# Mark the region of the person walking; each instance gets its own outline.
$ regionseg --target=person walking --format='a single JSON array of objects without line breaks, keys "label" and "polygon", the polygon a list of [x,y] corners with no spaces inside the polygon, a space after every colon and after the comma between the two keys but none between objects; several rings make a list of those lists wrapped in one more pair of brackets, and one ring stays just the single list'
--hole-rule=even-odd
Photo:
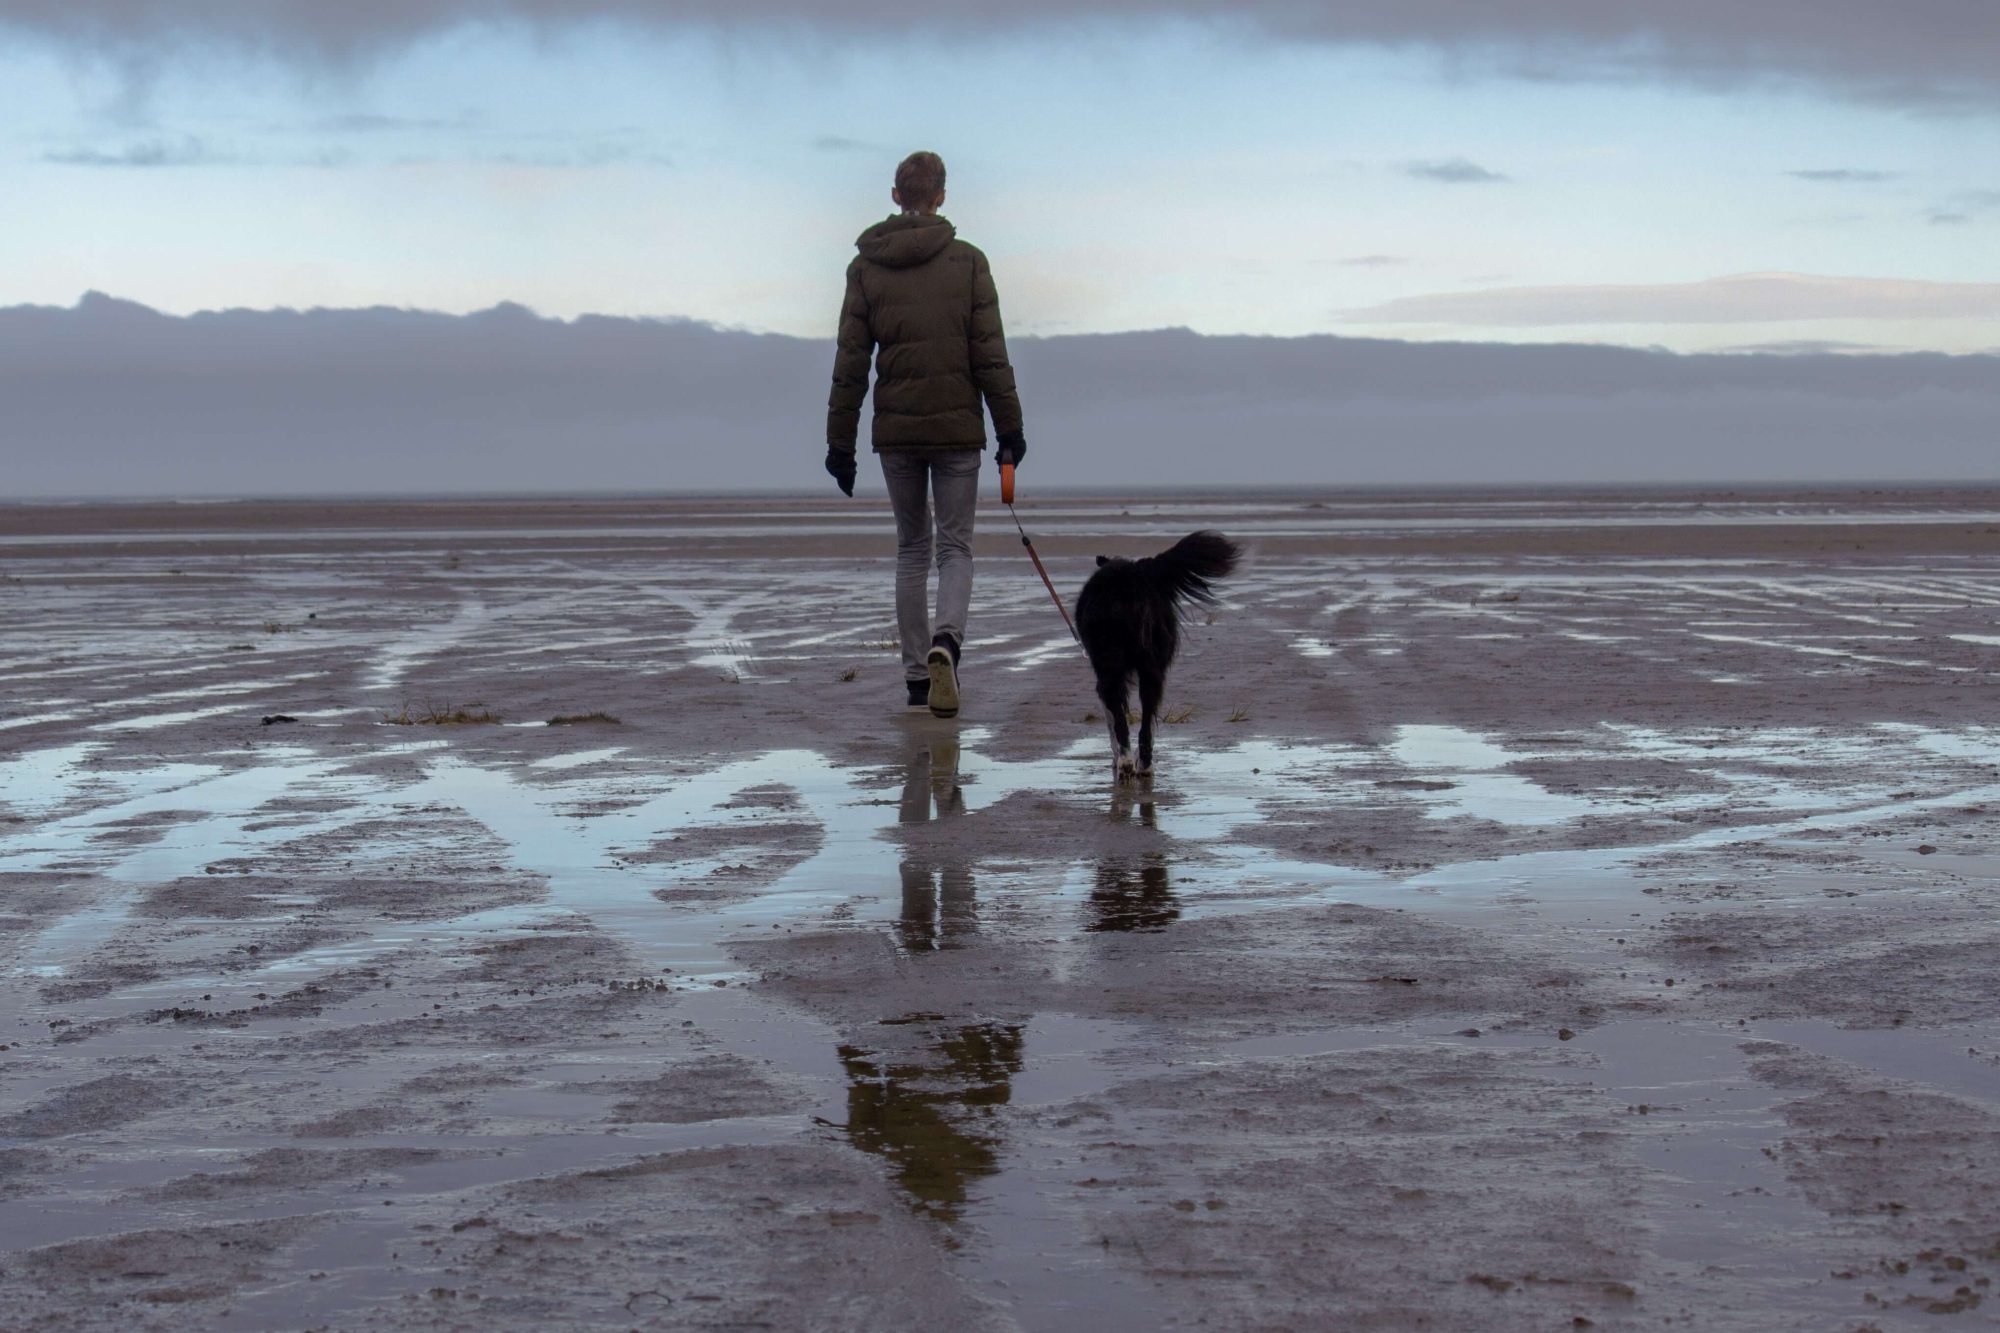
[{"label": "person walking", "polygon": [[[868,391],[871,359],[875,370],[872,448],[880,457],[897,528],[896,604],[908,707],[956,717],[962,702],[959,677],[972,584],[972,537],[987,413],[992,415],[998,463],[1019,465],[1025,454],[1022,413],[988,259],[936,211],[945,202],[946,166],[935,152],[915,152],[898,164],[891,196],[901,211],[866,229],[856,241],[858,255],[848,266],[828,412],[826,469],[846,495],[853,495],[860,407]],[[937,570],[936,615],[931,617],[926,589],[933,560]]]}]

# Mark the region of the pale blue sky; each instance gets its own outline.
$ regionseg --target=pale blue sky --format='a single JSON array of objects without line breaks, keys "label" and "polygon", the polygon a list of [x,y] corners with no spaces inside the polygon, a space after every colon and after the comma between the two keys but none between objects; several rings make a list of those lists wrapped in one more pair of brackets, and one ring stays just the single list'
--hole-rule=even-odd
[{"label": "pale blue sky", "polygon": [[[619,28],[457,30],[347,66],[208,51],[156,54],[145,70],[0,29],[1,303],[69,304],[92,287],[165,309],[386,304],[465,312],[511,299],[545,312],[678,316],[811,336],[829,333],[854,233],[888,211],[888,176],[903,151],[930,146],[951,164],[950,217],[993,258],[1011,327],[1022,332],[1106,331],[1182,325],[1206,332],[1375,334],[1402,338],[1583,339],[1706,349],[1801,340],[1968,352],[2000,344],[2000,105],[1921,110],[1791,86],[1715,90],[1652,79],[1621,83],[1451,74],[1435,53],[1237,37],[1156,21],[877,45],[835,42],[823,31],[696,36]],[[1589,322],[1552,324],[1508,302],[1430,301],[1419,323],[1375,307],[1444,293],[1635,285]],[[1863,280],[1835,290],[1834,315],[1807,319],[1780,283],[1708,302],[1691,318],[1675,286],[1765,270]],[[1806,179],[1793,172],[1880,173],[1880,178]],[[1951,289],[1896,289],[1874,280],[1924,280]],[[1455,183],[1433,178],[1481,171],[1506,179]]]}]

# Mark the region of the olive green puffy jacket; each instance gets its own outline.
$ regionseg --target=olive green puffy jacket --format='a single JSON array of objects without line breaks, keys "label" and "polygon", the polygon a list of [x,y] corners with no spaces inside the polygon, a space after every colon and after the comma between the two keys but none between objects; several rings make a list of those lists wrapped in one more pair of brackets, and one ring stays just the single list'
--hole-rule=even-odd
[{"label": "olive green puffy jacket", "polygon": [[969,243],[956,239],[953,226],[942,217],[903,214],[869,227],[857,240],[858,257],[848,267],[829,405],[827,439],[833,449],[853,449],[872,356],[876,371],[872,441],[875,450],[983,447],[986,439],[982,397],[1002,440],[1021,435],[1022,417],[1012,369],[1007,356],[997,295],[985,255]]}]

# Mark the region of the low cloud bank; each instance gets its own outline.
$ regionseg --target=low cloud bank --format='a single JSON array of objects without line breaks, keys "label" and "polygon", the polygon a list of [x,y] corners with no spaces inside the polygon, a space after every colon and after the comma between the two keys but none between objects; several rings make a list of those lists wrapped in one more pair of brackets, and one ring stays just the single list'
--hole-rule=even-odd
[{"label": "low cloud bank", "polygon": [[1740,274],[1681,283],[1499,287],[1409,296],[1341,313],[1350,322],[1536,327],[1678,323],[1782,323],[1828,319],[1984,320],[2000,318],[2000,282],[1950,282],[1769,272]]},{"label": "low cloud bank", "polygon": [[[552,321],[513,305],[462,316],[389,309],[213,312],[177,318],[94,294],[72,308],[0,308],[0,451],[10,496],[289,495],[818,488],[830,342],[723,330],[702,323],[595,317]],[[2000,479],[2000,355],[1687,355],[1601,346],[1408,343],[1375,339],[1220,337],[1166,331],[1014,340],[1032,447],[1027,469],[1041,485],[1307,485]]]}]

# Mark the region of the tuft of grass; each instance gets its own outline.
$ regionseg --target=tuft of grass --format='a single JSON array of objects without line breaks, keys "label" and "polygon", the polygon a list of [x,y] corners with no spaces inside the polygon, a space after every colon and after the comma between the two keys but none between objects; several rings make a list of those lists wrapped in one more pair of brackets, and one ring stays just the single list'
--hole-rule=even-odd
[{"label": "tuft of grass", "polygon": [[477,711],[464,707],[442,709],[433,707],[418,721],[427,725],[487,725],[500,723],[502,719],[500,715],[482,706]]},{"label": "tuft of grass", "polygon": [[858,675],[858,669],[853,667],[849,667],[840,672],[836,678],[841,682],[851,682],[857,679]]},{"label": "tuft of grass", "polygon": [[262,625],[263,632],[272,635],[294,631],[298,627],[284,624],[275,620],[266,620]]},{"label": "tuft of grass", "polygon": [[1249,720],[1249,715],[1246,709],[1239,707],[1232,710],[1225,720],[1229,723],[1242,723]]},{"label": "tuft of grass", "polygon": [[621,725],[621,720],[615,716],[601,710],[587,713],[557,715],[548,719],[547,725],[554,726],[589,725]]},{"label": "tuft of grass", "polygon": [[[1163,724],[1182,724],[1192,720],[1195,710],[1190,706],[1177,710],[1164,711],[1157,718]],[[1141,714],[1138,710],[1127,709],[1127,726],[1137,726],[1141,721]],[[1089,711],[1084,714],[1081,720],[1086,723],[1099,723],[1104,720],[1102,715],[1094,711]],[[1230,721],[1247,720],[1247,713],[1240,716],[1231,715]]]},{"label": "tuft of grass", "polygon": [[428,705],[420,712],[413,712],[406,703],[398,713],[384,715],[382,720],[385,724],[406,726],[413,725],[488,725],[501,723],[502,717],[482,705],[459,707]]}]

